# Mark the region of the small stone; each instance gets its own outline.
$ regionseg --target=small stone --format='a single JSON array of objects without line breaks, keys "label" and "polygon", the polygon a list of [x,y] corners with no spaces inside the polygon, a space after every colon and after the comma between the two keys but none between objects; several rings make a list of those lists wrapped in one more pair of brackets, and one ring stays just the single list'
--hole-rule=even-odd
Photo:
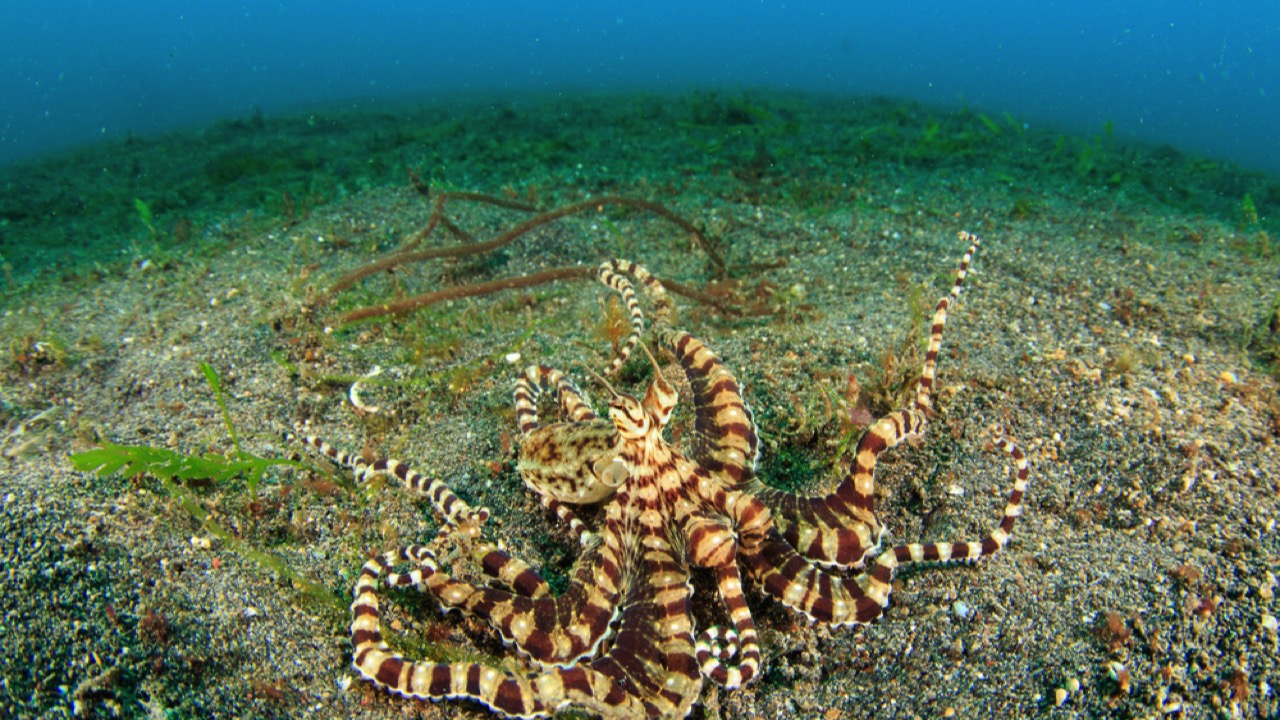
[{"label": "small stone", "polygon": [[1270,614],[1262,614],[1261,623],[1262,628],[1273,633],[1277,632],[1278,625],[1276,617]]},{"label": "small stone", "polygon": [[972,614],[972,609],[967,604],[958,600],[953,603],[952,608],[956,616],[964,620],[968,620]]},{"label": "small stone", "polygon": [[1054,690],[1055,702],[1055,706],[1062,706],[1067,700],[1069,695],[1068,691],[1063,688],[1058,688]]},{"label": "small stone", "polygon": [[1081,685],[1078,679],[1073,677],[1069,679],[1066,683],[1066,689],[1071,693],[1075,693],[1079,692]]},{"label": "small stone", "polygon": [[1277,585],[1277,579],[1273,573],[1266,571],[1263,581],[1259,584],[1258,591],[1259,597],[1265,600],[1271,600],[1274,596],[1274,590]]}]

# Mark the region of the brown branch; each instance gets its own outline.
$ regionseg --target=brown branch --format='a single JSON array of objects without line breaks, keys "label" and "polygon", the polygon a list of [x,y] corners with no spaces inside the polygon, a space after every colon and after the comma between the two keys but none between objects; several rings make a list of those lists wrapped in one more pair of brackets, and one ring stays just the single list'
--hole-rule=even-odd
[{"label": "brown branch", "polygon": [[713,295],[669,279],[660,279],[661,284],[670,292],[690,299],[701,304],[710,306],[725,316],[737,317],[744,315],[741,310],[727,304],[721,299]]},{"label": "brown branch", "polygon": [[462,232],[443,215],[445,201],[449,199],[477,201],[517,210],[531,210],[530,206],[479,193],[444,193],[437,197],[427,226],[392,254],[345,274],[330,287],[329,294],[333,295],[352,286],[370,275],[408,263],[439,258],[454,258],[489,252],[512,242],[524,234],[561,218],[610,205],[638,208],[654,213],[690,233],[716,267],[718,277],[724,277],[727,273],[724,262],[714,250],[701,231],[689,222],[660,204],[633,198],[606,196],[568,205],[539,214],[514,227],[490,241],[413,251],[438,225],[443,224],[455,234]]},{"label": "brown branch", "polygon": [[447,300],[487,295],[504,290],[530,287],[560,280],[581,280],[594,278],[597,271],[592,267],[566,267],[544,271],[521,277],[507,278],[487,282],[455,287],[423,294],[389,303],[352,310],[342,317],[343,324],[371,318],[408,313]]},{"label": "brown branch", "polygon": [[444,204],[449,200],[458,200],[482,203],[513,210],[532,213],[539,210],[534,206],[483,193],[457,191],[440,193],[433,204],[427,227],[402,245],[396,252],[411,250],[429,236],[436,224],[441,224],[454,235],[469,242],[474,242],[474,238],[456,226],[453,222],[443,215]]},{"label": "brown branch", "polygon": [[681,228],[692,235],[700,249],[704,252],[716,267],[716,275],[720,278],[727,277],[727,270],[725,262],[714,249],[702,231],[686,220],[659,203],[639,199],[615,196],[606,196],[593,201],[589,201],[580,204],[589,206],[593,204],[613,204],[640,208],[658,215]]},{"label": "brown branch", "polygon": [[[526,288],[561,280],[587,280],[596,279],[598,268],[578,266],[557,268],[520,277],[508,278],[439,290],[385,304],[360,308],[350,311],[341,318],[343,324],[384,316],[406,314],[431,305],[450,300],[488,295],[505,290]],[[742,312],[712,295],[671,280],[658,279],[660,283],[671,293],[682,296],[711,307],[722,314],[735,317],[740,316]]]},{"label": "brown branch", "polygon": [[475,237],[463,229],[456,225],[453,221],[446,217],[441,217],[440,224],[442,226],[457,239],[468,244],[473,244],[478,242]]},{"label": "brown branch", "polygon": [[401,245],[396,252],[414,248],[432,233],[443,217],[443,207],[447,199],[446,195],[441,194],[433,203],[432,210],[428,217],[428,221],[425,227],[403,243]]}]

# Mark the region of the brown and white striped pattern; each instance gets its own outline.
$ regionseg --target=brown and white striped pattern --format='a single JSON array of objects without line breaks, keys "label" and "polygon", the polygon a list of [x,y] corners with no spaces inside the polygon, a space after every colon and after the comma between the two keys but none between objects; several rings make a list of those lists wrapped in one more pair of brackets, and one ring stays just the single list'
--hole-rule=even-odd
[{"label": "brown and white striped pattern", "polygon": [[958,236],[961,241],[970,243],[960,262],[953,285],[948,295],[939,300],[936,306],[931,326],[924,366],[918,384],[916,403],[916,408],[924,412],[930,410],[932,403],[932,392],[936,377],[936,361],[941,348],[942,336],[949,308],[958,300],[971,261],[980,243],[979,238],[964,231],[959,231]]},{"label": "brown and white striped pattern", "polygon": [[926,421],[922,413],[913,409],[897,411],[873,423],[859,440],[849,474],[833,492],[826,496],[804,497],[762,486],[756,491],[776,512],[776,523],[787,543],[807,559],[824,566],[843,570],[863,566],[867,555],[878,546],[883,529],[874,512],[874,473],[879,456],[908,438],[921,436]]},{"label": "brown and white striped pattern", "polygon": [[627,309],[631,331],[606,370],[606,375],[616,373],[627,361],[638,343],[644,327],[642,310],[636,298],[634,288],[622,269],[612,264],[620,261],[613,261],[613,263],[604,263],[599,269],[599,277],[602,283],[619,293],[622,300]]},{"label": "brown and white striped pattern", "polygon": [[962,231],[958,238],[970,244],[960,262],[954,282],[948,294],[937,303],[932,321],[924,363],[918,383],[914,407],[896,411],[872,424],[860,439],[849,474],[832,494],[816,497],[801,497],[760,486],[757,490],[776,511],[777,523],[786,541],[804,557],[823,566],[843,570],[862,567],[870,553],[878,547],[883,528],[875,516],[873,502],[875,465],[881,454],[906,439],[922,435],[932,406],[932,394],[936,378],[936,367],[948,311],[959,296],[973,256],[980,242],[978,238]]},{"label": "brown and white striped pattern", "polygon": [[526,436],[539,426],[538,419],[537,402],[543,393],[553,389],[558,403],[571,422],[587,422],[597,418],[596,414],[582,396],[576,385],[558,370],[542,366],[534,365],[526,368],[517,381],[513,397],[517,418],[517,425],[522,436]]},{"label": "brown and white striped pattern", "polygon": [[896,546],[884,554],[893,558],[877,559],[878,563],[895,566],[911,563],[932,562],[944,563],[955,562],[973,562],[1003,549],[1009,542],[1016,519],[1023,514],[1023,497],[1027,487],[1029,472],[1029,463],[1023,452],[1012,439],[1005,437],[1001,434],[993,443],[1010,457],[1015,482],[1009,495],[1000,524],[981,540],[921,544],[915,543]]},{"label": "brown and white striped pattern", "polygon": [[691,458],[710,473],[721,475],[729,485],[739,486],[753,478],[758,457],[758,439],[752,414],[744,400],[736,378],[711,350],[687,332],[670,331],[664,334],[664,342],[674,353],[692,387],[695,412],[695,422],[691,445]]},{"label": "brown and white striped pattern", "polygon": [[[696,648],[698,661],[702,674],[728,689],[734,689],[752,681],[759,671],[761,657],[754,621],[746,602],[739,570],[735,561],[716,568],[718,590],[735,630],[723,631],[716,625],[700,633]],[[736,655],[738,659],[736,666],[728,664]]]},{"label": "brown and white striped pattern", "polygon": [[[758,457],[758,440],[753,417],[743,398],[736,378],[707,346],[688,333],[670,328],[669,321],[674,307],[662,284],[642,266],[626,260],[616,259],[603,263],[600,270],[602,281],[612,286],[618,273],[630,274],[641,282],[655,307],[654,328],[660,342],[674,353],[693,389],[696,426],[692,435],[691,457],[702,469],[718,474],[731,485],[739,485],[752,477]],[[674,390],[664,390],[673,406],[675,399]],[[650,387],[650,395],[658,386],[658,374],[655,370],[655,384]],[[627,306],[636,308],[633,294]]]},{"label": "brown and white striped pattern", "polygon": [[[661,283],[643,267],[632,262],[618,259],[604,263],[601,267],[601,278],[609,285],[619,273],[626,273],[640,280],[655,308],[654,328],[661,343],[674,353],[693,389],[694,396],[695,420],[691,454],[693,460],[706,470],[721,474],[732,484],[740,484],[752,478],[758,458],[758,442],[753,415],[743,399],[738,382],[732,373],[706,345],[688,333],[673,329],[668,325],[673,305]],[[634,307],[633,294],[628,306]]]},{"label": "brown and white striped pattern", "polygon": [[301,434],[285,438],[293,442],[301,442],[312,447],[327,458],[352,470],[356,481],[361,484],[378,475],[389,475],[398,479],[409,492],[429,499],[438,512],[451,524],[460,524],[468,520],[482,525],[490,517],[488,508],[473,509],[440,480],[425,476],[396,459],[381,459],[371,462],[360,456],[352,454],[332,446],[319,437]]},{"label": "brown and white striped pattern", "polygon": [[[548,717],[556,710],[572,704],[588,708],[620,718],[641,718],[649,716],[645,704],[619,687],[614,678],[592,667],[579,664],[563,667],[551,667],[538,675],[521,674],[477,663],[410,662],[390,649],[381,634],[379,601],[375,592],[378,578],[385,575],[393,585],[424,587],[435,575],[434,560],[427,549],[420,546],[406,548],[376,557],[365,564],[354,589],[351,631],[354,667],[364,678],[400,696],[425,700],[463,698],[475,700],[506,716],[521,718]],[[391,574],[391,567],[401,560],[418,566],[408,574]]]},{"label": "brown and white striped pattern", "polygon": [[851,578],[825,571],[819,565],[839,570],[864,566],[878,547],[882,529],[873,511],[874,471],[880,455],[909,437],[922,436],[932,404],[937,361],[948,310],[958,296],[979,240],[963,232],[960,239],[971,243],[961,262],[954,286],[936,307],[924,364],[913,407],[893,412],[870,426],[859,441],[851,472],[832,494],[808,499],[761,487],[757,491],[774,509],[776,528],[760,545],[743,548],[744,566],[765,592],[814,621],[838,625],[864,624],[878,618],[888,601],[897,567],[912,562],[972,562],[998,551],[1008,543],[1014,522],[1021,513],[1029,469],[1025,456],[1010,438],[1000,437],[996,444],[1012,458],[1015,481],[1000,524],[980,541],[968,541],[902,544],[879,554],[864,572]]},{"label": "brown and white striped pattern", "polygon": [[[659,327],[667,325],[674,307],[661,282],[651,274],[646,268],[631,261],[622,259],[614,259],[602,263],[598,270],[601,282],[617,291],[622,286],[617,279],[621,275],[629,275],[640,281],[647,295],[654,306],[654,326]],[[633,293],[629,295],[624,294],[623,298],[633,318],[642,313]],[[632,327],[636,327],[637,323],[633,320]],[[625,287],[631,287],[628,282]]]},{"label": "brown and white striped pattern", "polygon": [[489,575],[501,579],[511,590],[482,586],[455,579],[433,568],[422,573],[421,585],[440,602],[442,609],[458,609],[485,621],[498,632],[507,643],[513,644],[537,663],[544,666],[568,666],[593,656],[609,633],[609,626],[620,600],[621,580],[616,550],[605,546],[584,554],[576,567],[568,588],[561,596],[551,596],[545,582],[528,566],[487,543],[480,543],[472,552],[472,560]]},{"label": "brown and white striped pattern", "polygon": [[[544,717],[570,705],[606,718],[685,718],[707,679],[732,690],[760,675],[761,650],[742,582],[745,574],[766,594],[812,620],[835,625],[863,624],[878,618],[888,603],[896,569],[911,562],[972,562],[1007,546],[1027,485],[1028,461],[1013,441],[1002,436],[995,442],[1011,459],[1015,481],[999,525],[979,541],[902,544],[877,553],[883,528],[873,512],[874,474],[880,456],[906,439],[922,435],[932,406],[937,357],[948,310],[958,296],[978,239],[960,234],[970,244],[951,292],[938,303],[914,403],[873,423],[859,441],[849,474],[830,495],[803,498],[767,488],[756,476],[758,441],[754,420],[733,374],[699,339],[669,326],[672,306],[660,283],[642,267],[620,259],[601,265],[601,281],[623,297],[633,330],[609,370],[617,370],[639,342],[644,319],[629,276],[639,281],[655,307],[655,335],[675,355],[693,388],[696,427],[689,458],[662,438],[677,397],[658,371],[641,401],[610,388],[608,419],[600,418],[564,374],[543,366],[528,367],[517,381],[514,398],[521,439],[519,469],[523,479],[583,544],[567,590],[556,597],[536,570],[479,536],[486,511],[473,511],[436,480],[428,480],[392,460],[368,465],[311,438],[307,441],[328,456],[354,468],[361,479],[375,471],[396,475],[412,490],[429,496],[449,521],[432,543],[385,553],[365,563],[355,588],[351,629],[355,668],[361,675],[394,693],[420,699],[471,698],[509,717]],[[477,663],[410,662],[393,652],[382,639],[376,590],[379,577],[391,586],[428,592],[445,609],[459,609],[484,621],[533,663],[533,673],[518,673]],[[712,626],[696,636],[690,606],[692,566],[713,571],[731,629]],[[451,543],[500,588],[455,579],[441,569],[436,556]],[[541,395],[554,391],[564,421],[541,425],[537,405]],[[589,529],[569,505],[603,504],[597,529]]]}]

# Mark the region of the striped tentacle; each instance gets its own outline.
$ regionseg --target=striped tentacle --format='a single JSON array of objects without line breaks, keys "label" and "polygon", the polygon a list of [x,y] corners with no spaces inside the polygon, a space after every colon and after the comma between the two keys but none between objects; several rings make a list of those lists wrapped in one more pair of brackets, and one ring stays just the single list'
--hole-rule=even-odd
[{"label": "striped tentacle", "polygon": [[920,544],[916,543],[899,545],[886,552],[878,559],[876,563],[894,567],[911,563],[931,562],[936,563],[974,562],[997,552],[1008,545],[1016,519],[1022,515],[1024,494],[1028,485],[1029,461],[1014,440],[999,434],[993,444],[1009,456],[1014,477],[1014,485],[1010,492],[1000,523],[986,536],[980,540]]},{"label": "striped tentacle", "polygon": [[662,283],[643,267],[624,260],[611,261],[640,281],[655,307],[653,325],[660,342],[674,353],[693,389],[695,420],[692,453],[693,459],[707,469],[723,475],[734,484],[744,483],[753,476],[758,458],[758,439],[752,414],[745,402],[737,378],[706,345],[688,333],[674,329],[669,323],[674,306]]},{"label": "striped tentacle", "polygon": [[[730,550],[740,544],[749,548],[757,545],[774,526],[772,509],[749,490],[727,487],[723,480],[693,465],[680,464],[680,476],[688,479],[688,485],[681,488],[682,492],[692,491],[697,502],[708,511],[693,511],[686,517],[677,517],[685,526],[685,535],[689,540],[690,555],[699,567],[718,567],[725,558],[709,556],[708,544],[731,541],[733,545],[719,552]],[[673,493],[672,503],[679,509],[685,507],[677,502],[678,493]]]},{"label": "striped tentacle", "polygon": [[547,582],[526,562],[514,557],[493,543],[481,542],[475,545],[471,554],[473,559],[484,573],[502,583],[518,596],[530,598],[542,598],[550,595],[551,589]]},{"label": "striped tentacle", "polygon": [[[383,553],[367,562],[366,567],[372,563],[377,567],[387,586],[395,588],[413,587],[425,591],[424,578],[437,571],[439,564],[436,552],[431,545],[413,544]],[[407,563],[412,567],[406,572],[394,572],[391,568],[400,563]]]},{"label": "striped tentacle", "polygon": [[[521,674],[477,663],[439,663],[407,660],[390,649],[381,635],[379,602],[375,590],[379,577],[386,575],[397,585],[424,585],[433,566],[430,552],[420,545],[385,554],[370,560],[363,567],[354,590],[351,631],[354,667],[361,676],[398,695],[423,700],[462,698],[475,700],[506,716],[520,718],[548,717],[561,708],[573,704],[615,717],[640,719],[647,715],[645,706],[616,683],[615,677],[585,666],[553,667],[543,673]],[[391,566],[398,561],[408,561],[419,566],[405,576],[390,573]]]},{"label": "striped tentacle", "polygon": [[1028,482],[1029,464],[1024,454],[1010,438],[1000,437],[995,444],[1011,458],[1015,479],[1000,524],[983,539],[975,542],[952,542],[900,545],[880,554],[866,570],[853,578],[843,578],[816,567],[800,555],[776,531],[757,549],[742,553],[745,565],[764,590],[784,604],[816,621],[837,625],[865,624],[879,617],[888,602],[896,569],[905,564],[923,562],[972,562],[993,554],[1008,544],[1016,518],[1022,514],[1022,501]]},{"label": "striped tentacle", "polygon": [[[765,592],[787,607],[804,615],[812,621],[839,626],[869,623],[880,615],[883,607],[882,598],[873,596],[874,589],[867,586],[868,575],[881,570],[876,564],[856,578],[845,578],[815,566],[795,551],[775,529],[755,548],[742,550],[739,555],[748,573]],[[892,578],[886,575],[886,582]]]},{"label": "striped tentacle", "polygon": [[961,230],[958,234],[960,241],[971,243],[961,259],[951,291],[937,303],[932,321],[924,365],[917,387],[915,407],[923,412],[929,411],[932,406],[932,395],[936,378],[937,358],[941,348],[943,332],[949,309],[958,299],[972,259],[980,243],[980,238]]},{"label": "striped tentacle", "polygon": [[878,546],[883,529],[874,513],[874,476],[879,456],[909,438],[918,437],[923,433],[926,422],[924,414],[914,409],[896,411],[873,423],[859,440],[849,473],[832,494],[819,497],[802,497],[771,488],[762,487],[758,493],[775,511],[775,521],[785,539],[803,556],[822,565],[842,569],[862,566],[868,553]]},{"label": "striped tentacle", "polygon": [[[414,545],[400,551],[399,560],[405,562],[414,562],[418,567],[406,574],[386,572],[386,584],[394,587],[413,586],[424,592],[429,590],[423,579],[437,572],[440,565],[438,555],[442,548],[456,543],[460,535],[471,546],[469,554],[474,563],[488,576],[502,583],[518,596],[530,598],[541,598],[550,594],[550,587],[528,563],[512,556],[503,549],[488,541],[480,540],[479,527],[472,525],[457,527],[446,525],[438,530],[435,540],[426,545]],[[383,555],[389,560],[397,551]]]},{"label": "striped tentacle", "polygon": [[644,700],[650,717],[681,718],[686,716],[701,690],[702,679],[695,655],[690,599],[692,594],[687,568],[679,559],[667,536],[666,522],[659,510],[658,495],[651,486],[640,490],[636,498],[619,497],[622,520],[636,530],[632,571],[634,580],[622,605],[618,628],[608,652],[590,666],[613,677]]},{"label": "striped tentacle", "polygon": [[571,422],[587,422],[597,419],[597,415],[583,398],[577,387],[561,371],[544,366],[532,365],[527,368],[517,380],[513,396],[516,412],[517,426],[523,438],[539,427],[537,403],[542,394],[550,389],[554,389],[557,399],[563,411]]},{"label": "striped tentacle", "polygon": [[740,487],[754,476],[758,455],[758,438],[752,413],[743,399],[739,384],[732,373],[708,347],[687,332],[672,331],[664,334],[664,342],[675,354],[692,388],[695,417],[690,456],[699,465],[722,478],[731,486]]},{"label": "striped tentacle", "polygon": [[892,588],[892,581],[898,568],[911,563],[973,563],[997,552],[1007,546],[1016,520],[1022,513],[1024,495],[1028,484],[1029,464],[1024,454],[1012,439],[999,435],[994,444],[1009,456],[1014,474],[1014,484],[1009,496],[999,525],[980,541],[966,541],[901,544],[881,554],[867,571],[855,579],[865,595],[879,603],[880,608],[886,607]]},{"label": "striped tentacle", "polygon": [[[715,569],[718,590],[734,628],[724,633],[716,626],[701,632],[695,649],[697,661],[704,676],[730,689],[749,683],[756,677],[760,662],[760,654],[754,622],[744,596],[741,578],[737,563],[738,542],[745,535],[760,535],[751,541],[758,546],[765,530],[756,530],[753,523],[744,523],[751,529],[744,533],[739,529],[742,525],[718,508],[713,511],[694,511],[685,516],[682,523],[688,556],[694,565]],[[734,505],[740,500],[755,500],[738,492],[722,493],[720,498],[725,506]],[[763,528],[768,528],[768,509],[756,502],[762,512]],[[734,666],[726,664],[741,650],[740,661]]]},{"label": "striped tentacle", "polygon": [[759,492],[776,511],[777,522],[787,541],[805,557],[824,566],[844,569],[863,566],[869,553],[877,547],[882,529],[873,512],[874,468],[879,455],[903,440],[923,433],[926,420],[932,409],[932,396],[935,385],[937,362],[948,312],[959,296],[973,256],[980,241],[976,236],[961,231],[959,239],[970,244],[960,261],[955,280],[948,294],[937,303],[932,321],[925,359],[912,408],[900,410],[874,423],[859,440],[854,465],[846,479],[829,496],[803,497],[768,488],[761,488]]},{"label": "striped tentacle", "polygon": [[[749,683],[758,675],[760,656],[758,638],[751,613],[744,597],[740,573],[736,562],[730,562],[717,568],[718,589],[735,629],[723,633],[719,627],[711,627],[701,633],[696,646],[697,658],[702,674],[730,690]],[[736,654],[739,658],[736,666],[726,665]]]},{"label": "striped tentacle", "polygon": [[371,462],[360,456],[338,449],[314,435],[287,435],[288,441],[304,443],[336,463],[350,468],[357,483],[363,483],[378,475],[390,475],[396,477],[408,491],[431,500],[436,509],[449,525],[458,526],[469,523],[477,525],[485,524],[489,516],[489,510],[485,508],[474,509],[461,499],[442,481],[424,475],[395,459],[381,459]]},{"label": "striped tentacle", "polygon": [[[668,325],[674,306],[662,283],[644,267],[631,261],[622,259],[615,259],[603,262],[599,269],[601,281],[608,286],[617,290],[613,283],[615,278],[621,275],[630,275],[640,282],[647,296],[654,305],[653,326],[661,332]],[[639,312],[633,293],[632,300],[626,303],[633,317]],[[635,324],[633,319],[633,329]]]},{"label": "striped tentacle", "polygon": [[640,281],[655,308],[653,324],[660,341],[675,354],[693,389],[695,413],[692,454],[693,459],[707,469],[722,474],[735,484],[745,482],[753,475],[758,457],[758,441],[753,417],[743,398],[736,378],[711,350],[690,334],[675,330],[669,324],[674,305],[662,284],[643,267],[627,260],[612,260],[601,265],[602,278],[622,273],[628,274]]},{"label": "striped tentacle", "polygon": [[556,515],[561,522],[567,524],[571,533],[581,546],[585,547],[592,543],[598,536],[587,528],[570,507],[549,495],[542,495],[541,500],[544,506]]},{"label": "striped tentacle", "polygon": [[605,375],[614,374],[625,364],[638,343],[644,327],[643,313],[635,294],[634,287],[626,275],[635,265],[626,261],[613,260],[603,263],[599,268],[599,278],[602,283],[619,293],[627,309],[631,331],[606,370]]},{"label": "striped tentacle", "polygon": [[594,655],[608,635],[615,608],[621,600],[621,574],[615,551],[606,545],[589,550],[579,558],[566,591],[561,596],[551,596],[541,589],[546,585],[532,569],[488,544],[479,544],[472,556],[491,576],[501,577],[514,591],[477,585],[459,580],[433,568],[422,572],[421,586],[436,598],[443,609],[458,609],[485,621],[498,631],[505,641],[514,645],[536,662],[545,666],[568,666]]}]

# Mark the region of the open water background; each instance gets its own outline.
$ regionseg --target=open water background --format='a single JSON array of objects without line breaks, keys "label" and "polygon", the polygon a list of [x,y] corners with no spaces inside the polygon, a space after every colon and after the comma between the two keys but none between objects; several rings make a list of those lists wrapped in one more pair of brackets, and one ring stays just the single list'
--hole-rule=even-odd
[{"label": "open water background", "polygon": [[338,107],[375,109],[383,103],[479,94],[507,100],[528,95],[769,87],[853,95],[891,95],[952,107],[962,106],[1076,133],[1097,133],[1110,126],[1117,137],[1175,145],[1181,149],[1280,175],[1280,5],[1272,0],[1181,2],[1086,0],[1027,3],[1014,0],[961,3],[786,2],[711,1],[450,3],[390,1],[361,4],[320,0],[240,3],[54,0],[0,6],[0,164],[99,141],[203,125],[220,119]]}]

